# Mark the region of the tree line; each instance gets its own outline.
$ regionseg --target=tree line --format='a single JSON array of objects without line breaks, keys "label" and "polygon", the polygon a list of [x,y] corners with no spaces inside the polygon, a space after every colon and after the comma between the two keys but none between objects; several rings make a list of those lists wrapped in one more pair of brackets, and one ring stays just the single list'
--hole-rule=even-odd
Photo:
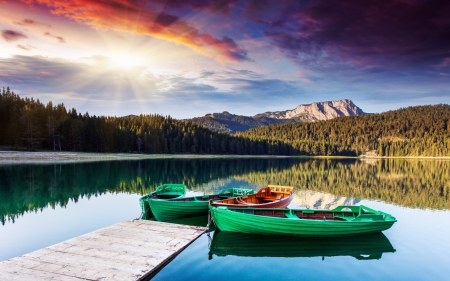
[{"label": "tree line", "polygon": [[372,114],[350,117],[341,117],[330,120],[311,123],[291,123],[261,127],[231,135],[226,133],[215,132],[189,121],[177,120],[169,116],[147,115],[120,117],[91,116],[87,113],[81,114],[74,108],[67,110],[63,104],[53,105],[51,101],[45,105],[38,100],[20,97],[8,88],[3,88],[0,98],[0,146],[8,146],[13,149],[25,149],[31,151],[42,149],[66,151],[102,152],[182,153],[203,154],[269,155],[352,156],[366,155],[379,156],[450,156],[450,105],[420,106],[410,107],[378,114]]},{"label": "tree line", "polygon": [[195,123],[174,119],[169,116],[147,115],[120,117],[90,116],[89,113],[81,114],[74,108],[67,110],[63,103],[55,106],[50,102],[45,105],[38,100],[31,98],[22,98],[8,88],[3,88],[0,100],[0,146],[8,146],[14,149],[24,149],[31,151],[42,149],[63,151],[102,152],[132,152],[155,153],[230,154],[248,155],[253,154],[277,154],[275,147],[280,145],[280,141],[253,141],[249,139],[224,133],[214,132]]},{"label": "tree line", "polygon": [[[311,123],[302,123],[286,124],[255,128],[235,135],[254,141],[282,141],[286,147],[298,154],[311,155],[330,155],[357,156],[365,154],[376,156],[450,156],[450,106],[444,104],[410,107],[378,114],[372,114],[350,117],[341,117],[330,120]],[[284,154],[285,150],[279,153]]]},{"label": "tree line", "polygon": [[71,201],[76,202],[84,197],[99,196],[108,193],[144,194],[154,191],[157,186],[169,182],[183,183],[191,190],[201,191],[207,194],[217,193],[231,178],[262,187],[271,184],[289,185],[295,187],[295,192],[306,190],[323,192],[338,196],[384,201],[407,207],[450,210],[450,162],[445,160],[383,159],[365,161],[353,159],[261,158],[231,158],[229,159],[160,159],[136,161],[112,161],[85,163],[42,165],[16,165],[0,166],[0,223],[12,222],[25,213],[38,211],[50,207],[65,206]]}]

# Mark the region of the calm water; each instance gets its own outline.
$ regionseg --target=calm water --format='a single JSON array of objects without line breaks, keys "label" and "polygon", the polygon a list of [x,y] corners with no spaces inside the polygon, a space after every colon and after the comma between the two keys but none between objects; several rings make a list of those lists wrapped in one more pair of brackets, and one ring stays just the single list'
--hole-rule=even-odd
[{"label": "calm water", "polygon": [[[441,160],[380,160],[376,161],[311,159],[244,159],[210,160],[170,160],[128,161],[57,165],[16,165],[0,166],[0,262],[127,219],[140,216],[138,198],[163,183],[185,183],[192,192],[214,192],[224,187],[243,186],[256,189],[269,183],[296,186],[296,196],[292,205],[314,208],[330,208],[342,204],[361,204],[393,214],[399,220],[394,226],[381,234],[341,239],[304,239],[292,237],[266,237],[220,232],[203,235],[158,273],[151,280],[367,280],[450,280],[450,193],[450,162]],[[194,224],[206,222],[204,217],[193,219]]]}]

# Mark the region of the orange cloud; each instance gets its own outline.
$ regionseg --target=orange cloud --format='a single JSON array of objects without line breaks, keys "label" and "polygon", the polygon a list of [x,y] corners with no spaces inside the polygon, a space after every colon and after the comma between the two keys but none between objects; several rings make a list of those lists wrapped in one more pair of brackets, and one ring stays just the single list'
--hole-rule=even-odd
[{"label": "orange cloud", "polygon": [[[208,33],[203,33],[193,25],[179,17],[162,11],[164,7],[159,1],[127,0],[21,0],[29,4],[35,4],[46,5],[53,14],[65,16],[76,21],[96,27],[137,34],[147,35],[184,45],[204,55],[212,57],[221,62],[228,62],[249,60],[246,51],[238,46],[231,38],[224,36],[221,38],[217,38]],[[211,1],[211,9],[217,5],[215,1]]]}]

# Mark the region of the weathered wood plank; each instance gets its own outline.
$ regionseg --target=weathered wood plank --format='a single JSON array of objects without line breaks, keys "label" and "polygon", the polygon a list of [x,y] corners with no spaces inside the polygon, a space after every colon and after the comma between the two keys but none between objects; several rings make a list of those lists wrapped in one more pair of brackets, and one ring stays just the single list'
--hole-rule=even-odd
[{"label": "weathered wood plank", "polygon": [[17,280],[24,281],[22,280],[32,281],[36,280],[43,281],[41,280],[50,281],[50,280],[57,281],[55,280],[62,281],[74,281],[89,280],[93,279],[84,279],[47,272],[34,269],[30,269],[23,267],[12,265],[11,264],[7,267],[5,267],[0,270],[0,280],[16,281]]},{"label": "weathered wood plank", "polygon": [[134,227],[140,229],[160,231],[168,232],[172,232],[178,234],[188,234],[192,233],[193,234],[198,231],[198,227],[194,226],[190,226],[177,224],[168,224],[163,222],[151,221],[135,221],[138,223],[134,223],[130,221],[125,222],[117,224],[112,226],[113,227],[108,229],[124,228],[129,229],[127,228]]},{"label": "weathered wood plank", "polygon": [[79,254],[84,254],[95,253],[100,252],[100,254],[104,253],[106,256],[110,253],[117,255],[125,254],[126,255],[139,255],[143,257],[157,253],[163,251],[177,251],[181,248],[179,245],[175,246],[172,246],[164,244],[155,244],[147,243],[136,246],[132,244],[118,243],[111,243],[106,246],[95,241],[86,241],[78,245],[72,245],[72,247],[65,247],[63,251],[68,252],[72,252],[78,249],[78,251],[85,251]]},{"label": "weathered wood plank", "polygon": [[0,280],[53,280],[69,281],[92,280],[140,280],[158,269],[175,256],[204,232],[206,228],[172,224],[152,221],[129,220],[63,242],[4,262],[0,262]]},{"label": "weathered wood plank", "polygon": [[160,233],[154,233],[153,238],[155,239],[138,239],[130,237],[124,237],[124,235],[119,236],[117,235],[103,235],[96,233],[89,233],[87,238],[79,241],[74,241],[68,240],[67,243],[74,244],[80,244],[91,241],[95,241],[106,245],[109,241],[112,241],[108,244],[117,243],[131,243],[136,246],[143,245],[147,243],[159,243],[164,244],[169,242],[174,239],[174,237],[164,236],[165,237],[160,236]]}]

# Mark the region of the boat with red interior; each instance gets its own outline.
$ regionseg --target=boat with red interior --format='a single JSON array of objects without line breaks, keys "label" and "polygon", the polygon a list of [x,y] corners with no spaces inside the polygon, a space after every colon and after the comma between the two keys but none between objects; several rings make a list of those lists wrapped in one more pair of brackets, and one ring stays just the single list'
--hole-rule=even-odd
[{"label": "boat with red interior", "polygon": [[291,202],[294,196],[293,187],[287,186],[271,185],[266,186],[268,187],[260,188],[257,193],[236,197],[223,199],[214,201],[212,200],[210,201],[210,205],[216,207],[224,206],[228,207],[247,208],[284,208],[288,206]]}]

